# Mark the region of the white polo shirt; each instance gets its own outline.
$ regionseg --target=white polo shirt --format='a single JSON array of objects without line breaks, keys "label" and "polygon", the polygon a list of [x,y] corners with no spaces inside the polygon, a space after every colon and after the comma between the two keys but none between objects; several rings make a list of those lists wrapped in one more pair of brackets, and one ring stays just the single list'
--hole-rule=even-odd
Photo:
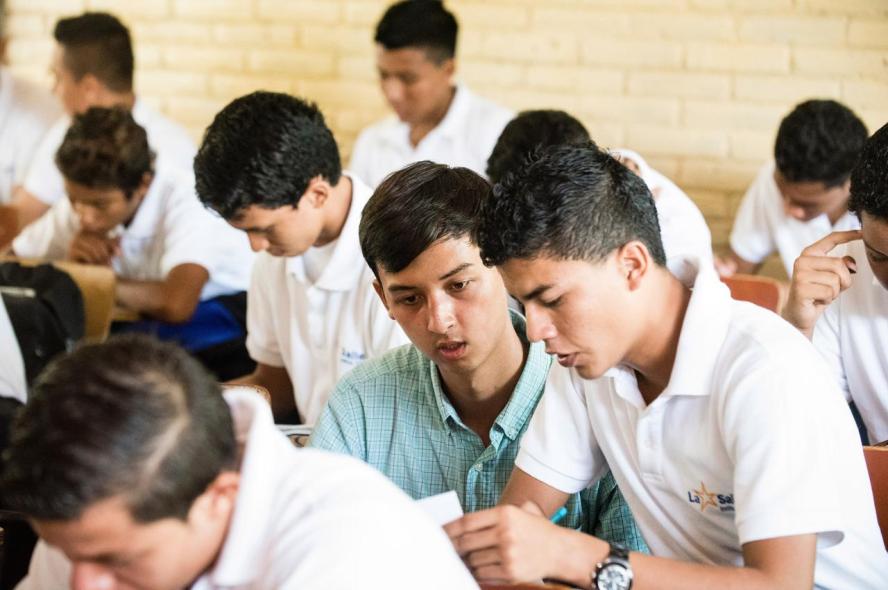
[{"label": "white polo shirt", "polygon": [[848,400],[853,400],[857,406],[872,443],[888,440],[888,345],[888,293],[875,277],[866,256],[865,246],[862,241],[854,241],[830,254],[838,257],[849,255],[857,261],[857,274],[853,275],[851,287],[840,295],[826,310],[815,326],[813,341],[835,375]]},{"label": "white polo shirt", "polygon": [[788,275],[791,276],[794,263],[803,249],[834,231],[860,229],[859,219],[848,211],[833,225],[825,213],[809,221],[800,221],[786,214],[782,195],[774,179],[775,163],[771,161],[762,167],[753,183],[746,192],[736,215],[730,238],[730,245],[733,251],[743,259],[756,264],[761,263],[774,251],[778,252]]},{"label": "white polo shirt", "polygon": [[60,110],[57,102],[48,91],[32,83],[15,77],[4,67],[0,67],[0,205],[11,200],[13,188],[23,182],[29,166],[42,140],[59,116]]},{"label": "white polo shirt", "polygon": [[371,194],[370,188],[349,173],[352,184],[352,200],[344,227],[328,254],[329,260],[315,283],[308,279],[303,256],[287,258],[275,257],[263,252],[257,256],[248,296],[247,313],[247,348],[252,358],[259,363],[286,369],[292,382],[296,405],[302,419],[310,425],[316,422],[331,391],[341,376],[361,362],[407,342],[406,337],[395,322],[389,318],[372,285],[373,275],[362,256],[358,235],[361,213]]},{"label": "white polo shirt", "polygon": [[888,560],[877,524],[870,483],[856,427],[845,402],[813,346],[778,316],[748,303],[734,301],[708,265],[695,277],[669,385],[653,403],[646,405],[638,389],[634,371],[620,365],[596,380],[587,381],[557,364],[552,368],[547,388],[522,442],[516,464],[526,473],[569,494],[585,488],[610,468],[653,554],[692,562],[739,566],[743,563],[741,545],[753,541],[799,534],[818,533],[815,584],[825,588],[888,588]]},{"label": "white polo shirt", "polygon": [[6,308],[1,296],[0,298],[0,397],[4,397],[16,399],[22,403],[26,403],[27,395],[27,387],[25,369],[20,347]]},{"label": "white polo shirt", "polygon": [[487,161],[500,134],[505,126],[514,116],[513,112],[474,94],[465,85],[457,85],[455,95],[443,120],[414,147],[409,140],[409,126],[392,116],[365,129],[358,138],[354,146],[349,167],[355,175],[364,180],[372,187],[377,187],[387,175],[414,162],[428,160],[454,167],[459,166],[468,168],[485,177]]},{"label": "white polo shirt", "polygon": [[[236,589],[265,590],[342,590],[356,588],[388,588],[410,590],[420,587],[444,590],[478,588],[443,532],[408,496],[376,471],[353,458],[317,450],[296,448],[274,426],[268,404],[251,391],[231,390],[224,394],[231,408],[239,443],[245,444],[240,470],[240,485],[229,531],[216,563],[190,587],[194,590]],[[67,587],[71,566],[62,553],[40,542],[35,551],[27,578],[18,586],[19,590],[54,590]]]},{"label": "white polo shirt", "polygon": [[612,151],[635,162],[639,168],[639,173],[654,197],[657,210],[662,240],[669,268],[681,267],[681,262],[690,259],[711,262],[713,258],[710,231],[704,217],[692,199],[674,183],[658,171],[649,166],[642,156],[630,149],[620,148]]},{"label": "white polo shirt", "polygon": [[[121,254],[112,259],[112,267],[119,278],[161,282],[174,267],[188,263],[199,264],[211,275],[201,294],[202,300],[247,289],[254,255],[246,235],[228,225],[222,218],[206,209],[195,196],[193,176],[179,171],[158,168],[147,193],[128,227],[119,226],[113,233],[120,236]],[[68,198],[64,198],[51,207],[47,213],[23,230],[12,244],[15,255],[25,258],[62,259],[67,257],[70,244],[80,229],[80,222]]]},{"label": "white polo shirt", "polygon": [[[137,99],[132,110],[133,119],[145,129],[150,147],[155,154],[155,168],[178,169],[185,173],[193,174],[193,161],[196,154],[196,147],[193,141],[183,128],[154,109],[142,100]],[[49,206],[65,197],[63,178],[55,163],[55,156],[71,124],[71,118],[66,115],[57,120],[41,143],[28,170],[24,183],[24,189]]]}]

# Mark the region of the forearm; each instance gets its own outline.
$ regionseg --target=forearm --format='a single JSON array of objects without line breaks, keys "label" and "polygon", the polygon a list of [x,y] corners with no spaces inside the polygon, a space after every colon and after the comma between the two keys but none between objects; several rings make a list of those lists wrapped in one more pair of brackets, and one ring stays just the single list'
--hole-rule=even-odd
[{"label": "forearm", "polygon": [[181,301],[172,294],[165,281],[141,281],[118,279],[115,292],[117,304],[152,318],[171,323],[183,323],[190,319],[199,302],[199,298],[189,301]]},{"label": "forearm", "polygon": [[515,467],[498,503],[502,505],[509,504],[521,507],[527,502],[535,504],[543,514],[550,516],[567,502],[569,495],[546,484],[523,471],[519,467]]},{"label": "forearm", "polygon": [[756,274],[761,268],[763,264],[748,261],[739,256],[731,249],[727,257],[734,268],[734,272],[737,274]]}]

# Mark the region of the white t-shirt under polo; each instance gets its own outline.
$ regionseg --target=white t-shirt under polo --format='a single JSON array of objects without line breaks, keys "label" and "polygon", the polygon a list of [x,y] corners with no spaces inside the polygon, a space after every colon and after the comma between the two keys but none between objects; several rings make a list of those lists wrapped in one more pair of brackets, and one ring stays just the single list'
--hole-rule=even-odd
[{"label": "white t-shirt under polo", "polygon": [[711,234],[705,219],[697,206],[687,194],[668,178],[648,165],[646,161],[636,152],[623,148],[612,150],[618,154],[638,164],[640,177],[644,180],[655,199],[662,240],[669,267],[681,267],[684,260],[699,260],[709,264],[713,259]]},{"label": "white t-shirt under polo", "polygon": [[60,110],[57,102],[48,91],[34,84],[14,76],[4,67],[0,67],[0,204],[10,201],[14,187],[22,183],[29,166],[42,140],[58,117]]},{"label": "white t-shirt under polo", "polygon": [[783,197],[774,179],[775,163],[771,161],[762,167],[753,183],[747,191],[737,212],[730,238],[731,249],[744,260],[757,264],[762,262],[776,250],[779,254],[788,276],[792,275],[793,265],[803,249],[834,231],[860,229],[859,219],[848,211],[833,225],[825,213],[809,221],[799,221],[785,213]]},{"label": "white t-shirt under polo", "polygon": [[373,274],[363,259],[358,238],[358,227],[362,211],[371,194],[370,189],[354,176],[350,176],[352,183],[352,200],[345,224],[329,256],[329,261],[316,282],[308,280],[303,256],[286,258],[260,253],[256,259],[247,303],[247,348],[253,360],[266,365],[286,368],[293,386],[296,406],[303,421],[311,425],[317,420],[330,393],[341,376],[361,362],[407,342],[397,323],[390,319],[372,286]]},{"label": "white t-shirt under polo", "polygon": [[349,167],[355,175],[364,180],[372,187],[377,187],[387,175],[414,162],[427,160],[455,167],[459,166],[468,168],[485,177],[487,161],[500,134],[505,126],[514,116],[512,112],[472,93],[465,85],[457,85],[455,95],[443,120],[414,147],[409,140],[409,126],[392,116],[369,127],[360,134],[354,146]]},{"label": "white t-shirt under polo", "polygon": [[670,381],[659,397],[647,407],[639,391],[634,371],[620,365],[596,380],[583,380],[572,370],[553,365],[547,388],[522,442],[516,463],[523,471],[569,494],[585,488],[609,467],[654,555],[701,563],[740,566],[743,562],[741,546],[747,542],[791,535],[819,533],[815,583],[824,588],[888,588],[888,560],[878,527],[870,484],[856,428],[842,396],[811,343],[778,316],[749,303],[733,301],[712,270],[706,267],[695,278]]},{"label": "white t-shirt under polo", "polygon": [[[155,169],[179,170],[184,173],[193,174],[193,161],[196,154],[196,147],[193,141],[183,128],[157,111],[141,100],[137,99],[132,110],[133,119],[145,129],[150,147],[155,154]],[[28,170],[24,183],[24,189],[49,206],[64,198],[65,194],[63,178],[55,163],[55,156],[71,124],[71,117],[63,116],[56,121],[41,143]]]},{"label": "white t-shirt under polo", "polygon": [[831,256],[851,256],[856,260],[858,272],[852,276],[852,286],[840,295],[826,310],[815,326],[813,342],[831,368],[847,398],[854,401],[860,413],[872,443],[888,440],[888,292],[877,280],[871,269],[863,241],[856,241],[833,252]]},{"label": "white t-shirt under polo", "polygon": [[[342,590],[356,588],[386,588],[410,590],[419,587],[446,590],[477,589],[477,585],[463,565],[445,534],[409,497],[373,469],[352,458],[312,449],[297,449],[274,426],[268,404],[250,391],[230,390],[224,393],[232,412],[238,441],[244,445],[240,484],[230,527],[216,563],[190,587],[194,590]],[[41,542],[35,552],[27,578],[20,585],[18,590],[54,590],[67,587],[71,566],[62,553]]]},{"label": "white t-shirt under polo", "polygon": [[[148,191],[129,226],[119,226],[113,233],[120,236],[120,254],[112,259],[112,267],[118,277],[131,280],[162,281],[174,267],[188,263],[199,264],[211,275],[201,294],[202,300],[247,289],[254,257],[246,235],[228,225],[222,218],[206,209],[195,196],[193,176],[174,170],[158,169]],[[79,219],[67,197],[51,207],[47,213],[24,229],[12,244],[14,253],[22,258],[65,259],[72,241],[80,229]]]}]

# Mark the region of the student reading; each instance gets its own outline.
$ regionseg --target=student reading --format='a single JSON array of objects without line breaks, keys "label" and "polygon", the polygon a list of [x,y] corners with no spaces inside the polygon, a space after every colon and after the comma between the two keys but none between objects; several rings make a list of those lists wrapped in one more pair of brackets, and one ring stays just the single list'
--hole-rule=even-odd
[{"label": "student reading", "polygon": [[[734,301],[709,265],[689,266],[681,279],[667,271],[652,197],[643,182],[608,155],[589,145],[549,148],[496,186],[481,208],[478,238],[483,261],[497,265],[509,291],[526,306],[528,339],[542,342],[558,359],[516,458],[516,468],[503,495],[504,506],[468,515],[445,527],[478,578],[513,579],[561,578],[580,586],[624,590],[654,588],[888,588],[888,559],[878,529],[870,484],[856,428],[841,394],[812,344],[779,316],[749,303]],[[540,515],[552,514],[570,494],[597,480],[608,468],[612,471],[654,555],[636,554],[588,535],[554,526]]]}]

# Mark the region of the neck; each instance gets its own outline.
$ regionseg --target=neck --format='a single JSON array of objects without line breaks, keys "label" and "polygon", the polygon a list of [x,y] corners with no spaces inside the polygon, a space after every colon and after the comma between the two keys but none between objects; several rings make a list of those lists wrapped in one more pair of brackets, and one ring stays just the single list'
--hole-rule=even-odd
[{"label": "neck", "polygon": [[318,247],[326,245],[339,237],[347,219],[350,209],[352,199],[353,187],[351,179],[345,175],[341,175],[339,180],[335,186],[331,186],[331,191],[324,206],[325,210],[324,223],[320,234],[314,246]]},{"label": "neck", "polygon": [[847,211],[847,199],[840,206],[836,208],[832,211],[827,214],[831,225],[835,225],[838,221]]},{"label": "neck", "polygon": [[519,379],[525,363],[529,346],[521,340],[507,316],[507,325],[496,349],[491,352],[482,364],[473,371],[465,372],[450,370],[446,367],[438,367],[445,393],[463,422],[482,439],[486,447],[489,443],[489,433],[496,419],[510,400]]},{"label": "neck", "polygon": [[639,388],[643,398],[647,404],[652,403],[668,385],[675,361],[681,331],[691,292],[667,270],[658,268],[649,292],[647,322],[643,328],[637,345],[626,358],[626,364],[635,370]]},{"label": "neck", "polygon": [[410,126],[410,143],[414,147],[435,128],[439,125],[446,115],[449,110],[455,96],[456,90],[456,86],[451,86],[445,100],[443,100],[430,116],[421,121]]},{"label": "neck", "polygon": [[122,107],[128,110],[132,110],[135,104],[136,98],[134,93],[130,91],[124,92],[115,92],[107,90],[101,95],[95,106],[99,106],[108,108],[115,107]]}]

